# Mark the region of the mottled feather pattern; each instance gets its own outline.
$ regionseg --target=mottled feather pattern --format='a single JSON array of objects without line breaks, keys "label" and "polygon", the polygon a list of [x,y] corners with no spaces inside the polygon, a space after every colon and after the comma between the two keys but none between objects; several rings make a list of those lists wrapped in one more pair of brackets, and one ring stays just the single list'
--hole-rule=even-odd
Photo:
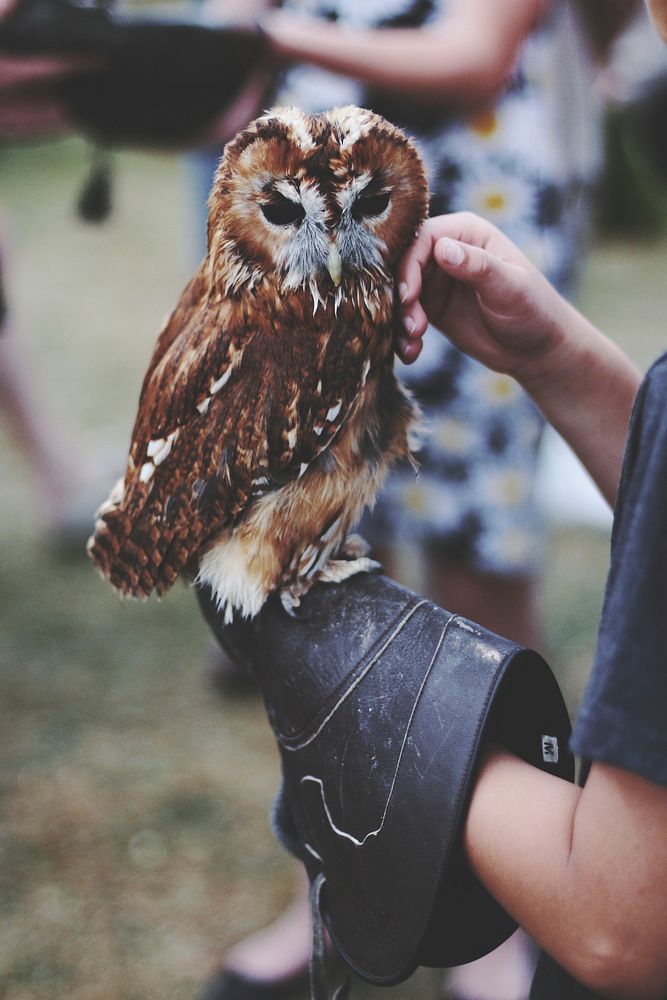
[{"label": "mottled feather pattern", "polygon": [[408,433],[416,411],[395,380],[392,368],[394,313],[392,269],[425,215],[427,194],[420,158],[402,133],[370,112],[348,107],[314,118],[292,109],[276,109],[252,124],[225,148],[209,202],[209,251],[160,335],[143,383],[124,482],[102,507],[89,549],[96,565],[118,590],[136,596],[165,593],[186,567],[211,584],[227,614],[255,614],[272,589],[291,587],[295,601],[340,550],[355,520],[372,501],[390,462],[409,454]]}]

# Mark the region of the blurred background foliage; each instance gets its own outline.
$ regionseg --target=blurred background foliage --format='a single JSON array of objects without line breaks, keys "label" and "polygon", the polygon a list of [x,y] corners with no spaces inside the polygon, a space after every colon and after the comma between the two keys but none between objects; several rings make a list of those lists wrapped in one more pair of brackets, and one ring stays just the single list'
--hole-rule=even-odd
[{"label": "blurred background foliage", "polygon": [[[63,429],[83,477],[80,532],[67,543],[44,534],[29,472],[0,425],[1,468],[0,507],[0,997],[4,1000],[178,1000],[193,997],[226,946],[277,914],[291,896],[294,870],[269,833],[268,808],[278,780],[277,754],[257,696],[221,697],[206,674],[210,641],[189,589],[178,585],[162,603],[122,604],[98,578],[83,554],[85,526],[122,467],[140,383],[158,329],[193,268],[199,236],[194,230],[194,206],[180,157],[129,152],[115,155],[113,216],[102,226],[85,225],[74,211],[90,151],[79,139],[0,149],[0,183],[9,227],[11,308],[43,406]],[[665,347],[664,300],[667,248],[664,232],[664,191],[653,201],[651,239],[613,224],[598,240],[582,281],[580,307],[645,367]],[[574,712],[590,665],[608,557],[608,530],[577,524],[575,519],[552,527],[542,591],[546,654],[561,679]],[[407,998],[437,995],[440,974],[426,971],[383,995]],[[626,190],[627,178],[609,182],[605,194],[607,208]],[[360,998],[378,992],[359,987]]]}]

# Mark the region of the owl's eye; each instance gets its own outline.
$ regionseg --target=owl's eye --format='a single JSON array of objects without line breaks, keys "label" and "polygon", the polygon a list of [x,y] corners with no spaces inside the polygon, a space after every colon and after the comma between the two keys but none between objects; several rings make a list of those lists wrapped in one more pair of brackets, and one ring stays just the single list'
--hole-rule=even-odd
[{"label": "owl's eye", "polygon": [[382,214],[388,206],[390,199],[390,192],[386,191],[370,194],[363,194],[356,198],[352,208],[352,215],[356,219],[375,217]]},{"label": "owl's eye", "polygon": [[294,225],[301,221],[305,215],[305,211],[302,205],[284,197],[276,193],[272,197],[271,201],[260,205],[261,210],[266,219],[274,225],[281,226]]}]

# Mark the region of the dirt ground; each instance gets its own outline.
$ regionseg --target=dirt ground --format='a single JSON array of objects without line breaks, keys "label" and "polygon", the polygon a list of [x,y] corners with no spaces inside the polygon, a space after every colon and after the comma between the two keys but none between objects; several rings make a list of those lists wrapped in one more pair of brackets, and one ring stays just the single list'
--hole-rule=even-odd
[{"label": "dirt ground", "polygon": [[[77,140],[0,151],[0,182],[10,244],[13,312],[31,368],[33,386],[88,482],[82,489],[77,544],[45,535],[29,470],[1,425],[0,510],[0,999],[5,1000],[180,1000],[193,997],[227,945],[275,915],[290,897],[294,869],[271,836],[266,815],[278,780],[277,755],[257,696],[220,697],[207,676],[209,639],[190,590],[178,585],[162,603],[122,604],[94,573],[82,552],[85,528],[122,464],[141,378],[156,333],[192,268],[197,240],[186,164],[174,157],[128,153],[117,157],[113,217],[101,227],[78,222],[73,207],[87,167],[88,149]],[[576,707],[592,654],[608,552],[606,535],[573,527],[552,536],[543,587],[546,654],[560,675],[572,709]],[[664,347],[663,289],[667,242],[650,245],[599,244],[583,279],[582,302],[587,312],[631,351],[643,367]],[[381,995],[406,999],[439,996],[441,974],[428,971]],[[379,991],[360,986],[354,993],[363,999]]]}]

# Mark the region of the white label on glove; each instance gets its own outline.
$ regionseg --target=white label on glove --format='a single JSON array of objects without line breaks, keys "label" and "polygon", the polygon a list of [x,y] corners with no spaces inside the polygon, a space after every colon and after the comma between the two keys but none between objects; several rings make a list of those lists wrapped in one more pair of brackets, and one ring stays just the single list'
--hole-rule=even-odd
[{"label": "white label on glove", "polygon": [[542,738],[542,755],[544,763],[553,764],[557,764],[559,759],[559,753],[558,740],[555,736],[543,735]]}]

